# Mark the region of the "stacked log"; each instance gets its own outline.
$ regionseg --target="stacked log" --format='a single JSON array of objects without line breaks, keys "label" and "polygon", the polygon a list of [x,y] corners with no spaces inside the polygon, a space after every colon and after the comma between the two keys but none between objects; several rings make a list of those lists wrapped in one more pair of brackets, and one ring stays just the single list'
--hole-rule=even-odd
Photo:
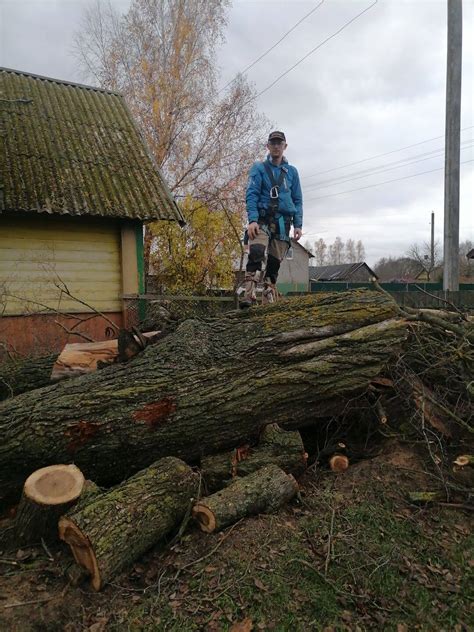
[{"label": "stacked log", "polygon": [[276,424],[270,424],[262,430],[257,446],[252,447],[245,445],[220,454],[206,456],[201,459],[201,470],[206,487],[209,492],[219,489],[231,482],[237,476],[242,477],[254,472],[262,467],[273,463],[288,473],[298,478],[304,471],[307,463],[307,456],[300,433],[296,431],[284,431]]},{"label": "stacked log", "polygon": [[396,317],[398,309],[395,303],[382,294],[364,290],[313,296],[300,297],[217,320],[184,322],[172,333],[148,348],[126,365],[113,365],[93,374],[67,381],[7,400],[0,405],[0,500],[19,494],[23,480],[34,470],[48,464],[74,461],[87,476],[101,485],[115,484],[162,456],[174,456],[190,461],[247,443],[255,442],[264,426],[274,421],[286,428],[297,428],[340,413],[355,395],[365,392],[371,380],[378,376],[406,337],[405,320]]},{"label": "stacked log", "polygon": [[96,497],[92,501],[62,517],[59,522],[59,535],[71,548],[76,561],[90,574],[92,587],[98,591],[108,581],[166,535],[181,522],[198,490],[198,475],[187,465],[179,459],[170,457],[162,459],[118,486]]},{"label": "stacked log", "polygon": [[224,489],[206,498],[201,499],[193,508],[192,513],[202,530],[208,533],[212,533],[238,521],[241,517],[263,513],[270,513],[276,511],[294,497],[298,490],[298,485],[293,476],[287,474],[280,468],[274,464],[270,464],[245,477],[237,478]]},{"label": "stacked log", "polygon": [[7,361],[0,364],[0,401],[36,389],[49,385],[50,381],[51,372],[58,354],[51,354],[46,356]]}]

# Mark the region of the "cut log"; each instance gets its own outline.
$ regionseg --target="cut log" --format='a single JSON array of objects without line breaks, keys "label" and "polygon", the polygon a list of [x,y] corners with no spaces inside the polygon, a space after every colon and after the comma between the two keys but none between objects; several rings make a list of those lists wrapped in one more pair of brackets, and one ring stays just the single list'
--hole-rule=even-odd
[{"label": "cut log", "polygon": [[0,401],[16,395],[49,385],[51,372],[58,354],[52,354],[45,356],[4,362],[0,364]]},{"label": "cut log", "polygon": [[474,466],[474,455],[468,454],[464,454],[466,455],[461,455],[457,457],[453,464],[460,467],[470,466]]},{"label": "cut log", "polygon": [[46,542],[51,542],[58,539],[58,520],[79,498],[83,489],[85,481],[83,474],[75,465],[54,465],[37,470],[26,480],[23,490],[23,494],[16,515],[14,527],[15,540],[18,545],[25,545],[35,543],[40,543],[42,539]]},{"label": "cut log", "polygon": [[201,461],[201,470],[207,490],[211,492],[221,488],[229,483],[237,476],[245,476],[257,470],[266,465],[273,463],[282,468],[286,473],[290,473],[296,477],[300,476],[305,470],[307,462],[307,456],[299,431],[284,431],[276,424],[270,424],[263,429],[258,444],[254,447],[244,446],[225,453],[203,457]]},{"label": "cut log", "polygon": [[71,548],[76,561],[90,573],[92,586],[96,591],[166,535],[181,522],[198,488],[198,475],[187,465],[179,459],[168,457],[160,460],[115,488],[98,496],[85,506],[59,519],[59,535]]},{"label": "cut log", "polygon": [[237,478],[224,489],[212,495],[202,499],[193,507],[192,514],[203,531],[210,533],[234,523],[244,516],[274,512],[294,497],[298,490],[298,484],[292,475],[288,475],[278,466],[272,464],[263,467],[253,473],[241,478]]},{"label": "cut log", "polygon": [[72,506],[70,510],[66,514],[73,511],[76,512],[92,502],[92,500],[99,496],[101,494],[105,491],[102,489],[93,482],[89,480],[85,480],[80,497],[77,500]]},{"label": "cut log", "polygon": [[[119,348],[118,339],[114,339],[100,342],[84,343],[71,343],[66,345],[57,358],[51,372],[50,381],[55,382],[64,379],[76,377],[96,371],[100,363],[105,364],[110,364],[117,361],[119,354]],[[153,340],[160,332],[155,331],[139,334],[147,340]],[[135,335],[124,330],[137,345],[137,349],[142,350],[139,338]]]},{"label": "cut log", "polygon": [[363,290],[293,298],[218,319],[185,321],[176,330],[149,347],[127,364],[116,364],[94,373],[58,383],[35,392],[35,397],[21,395],[0,404],[0,499],[20,493],[22,481],[35,469],[48,464],[74,461],[88,478],[102,485],[112,485],[163,456],[176,456],[188,461],[256,441],[263,427],[272,421],[289,429],[316,424],[319,420],[340,414],[357,395],[365,392],[370,382],[380,374],[406,338],[406,322],[393,316],[399,311],[395,302],[376,292]]},{"label": "cut log", "polygon": [[338,473],[342,472],[348,469],[349,465],[349,460],[347,456],[342,454],[335,454],[329,458],[329,466],[332,471]]},{"label": "cut log", "polygon": [[454,479],[463,485],[472,489],[474,486],[474,455],[468,454],[464,454],[458,456],[453,462],[452,471]]}]

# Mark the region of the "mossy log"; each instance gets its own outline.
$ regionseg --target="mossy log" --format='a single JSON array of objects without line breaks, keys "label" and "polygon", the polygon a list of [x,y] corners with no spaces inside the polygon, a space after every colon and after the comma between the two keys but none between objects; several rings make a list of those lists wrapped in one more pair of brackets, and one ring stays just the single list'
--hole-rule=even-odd
[{"label": "mossy log", "polygon": [[244,516],[274,512],[294,497],[298,490],[298,484],[292,475],[288,475],[276,465],[270,464],[245,477],[237,478],[224,489],[212,495],[202,499],[193,507],[192,514],[203,531],[210,533],[232,524]]},{"label": "mossy log", "polygon": [[113,365],[93,374],[62,382],[36,391],[35,396],[21,395],[0,404],[0,500],[19,493],[23,481],[33,470],[48,464],[74,461],[87,477],[102,485],[114,484],[163,456],[175,456],[189,461],[257,440],[263,426],[273,422],[294,429],[340,413],[356,395],[363,393],[399,349],[406,335],[406,321],[394,316],[399,312],[396,303],[382,294],[367,290],[298,297],[217,319],[184,321],[175,331],[145,350],[126,365]]},{"label": "mossy log", "polygon": [[29,476],[25,483],[21,500],[16,514],[13,532],[16,544],[22,546],[34,543],[40,543],[42,539],[46,542],[53,542],[58,539],[58,520],[80,497],[84,487],[85,481],[83,474],[75,465],[53,465],[38,470]]},{"label": "mossy log", "polygon": [[254,472],[264,466],[273,463],[277,465],[286,472],[296,477],[300,476],[306,468],[307,456],[300,433],[296,431],[285,431],[276,424],[270,424],[262,430],[257,446],[252,447],[246,445],[224,453],[206,456],[201,459],[201,470],[208,493],[217,490],[228,484],[237,476],[242,477]]},{"label": "mossy log", "polygon": [[120,485],[98,496],[85,506],[59,519],[59,533],[61,538],[70,545],[76,561],[90,573],[92,587],[97,591],[118,573],[127,567],[180,523],[189,507],[193,497],[197,493],[199,477],[189,466],[179,459],[168,457],[160,460]]},{"label": "mossy log", "polygon": [[408,497],[409,501],[413,504],[420,505],[426,505],[435,502],[441,502],[446,500],[446,493],[442,491],[414,491],[408,493]]},{"label": "mossy log", "polygon": [[34,358],[6,361],[0,364],[0,401],[39,388],[49,385],[51,382],[51,372],[58,354],[50,354],[50,355]]}]

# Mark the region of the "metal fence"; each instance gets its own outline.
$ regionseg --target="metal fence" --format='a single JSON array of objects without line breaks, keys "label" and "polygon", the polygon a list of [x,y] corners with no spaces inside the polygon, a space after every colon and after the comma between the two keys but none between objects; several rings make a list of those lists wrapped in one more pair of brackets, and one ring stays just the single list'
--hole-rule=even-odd
[{"label": "metal fence", "polygon": [[[164,307],[174,317],[179,318],[194,317],[216,317],[228,311],[236,309],[238,305],[236,296],[230,292],[212,296],[168,295],[152,294],[124,296],[125,327],[133,327],[145,322],[151,326],[155,320],[159,321],[159,308]],[[462,284],[458,292],[444,292],[439,284],[422,283],[418,284],[380,283],[381,287],[390,293],[400,306],[407,306],[417,308],[442,308],[447,300],[462,310],[474,311],[474,284]],[[376,291],[373,285],[369,282],[364,283],[332,282],[311,282],[311,293],[342,291],[350,289],[365,288]],[[308,292],[289,292],[288,295],[308,294]]]},{"label": "metal fence", "polygon": [[[446,304],[445,301],[448,301],[461,309],[470,310],[474,310],[474,284],[461,284],[458,292],[449,292],[442,290],[442,283],[380,283],[381,287],[391,294],[399,305],[420,308],[439,308]],[[344,291],[350,289],[365,288],[375,290],[374,286],[369,282],[362,283],[336,282],[313,282],[311,284],[311,292],[323,292]]]},{"label": "metal fence", "polygon": [[234,310],[237,306],[236,297],[232,295],[208,296],[170,295],[147,294],[138,296],[124,296],[125,327],[131,327],[147,321],[151,327],[154,321],[160,321],[159,307],[164,307],[174,317],[179,318],[194,317],[215,317],[227,311]]}]

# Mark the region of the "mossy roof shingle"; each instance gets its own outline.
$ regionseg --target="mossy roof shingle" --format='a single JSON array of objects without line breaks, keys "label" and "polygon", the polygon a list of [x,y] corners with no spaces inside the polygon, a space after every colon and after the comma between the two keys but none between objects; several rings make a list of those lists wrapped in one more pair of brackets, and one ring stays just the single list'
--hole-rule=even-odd
[{"label": "mossy roof shingle", "polygon": [[138,219],[147,220],[161,219],[183,221],[182,216],[167,186],[155,165],[122,97],[116,93],[8,69],[0,68],[0,211],[23,211]]}]

